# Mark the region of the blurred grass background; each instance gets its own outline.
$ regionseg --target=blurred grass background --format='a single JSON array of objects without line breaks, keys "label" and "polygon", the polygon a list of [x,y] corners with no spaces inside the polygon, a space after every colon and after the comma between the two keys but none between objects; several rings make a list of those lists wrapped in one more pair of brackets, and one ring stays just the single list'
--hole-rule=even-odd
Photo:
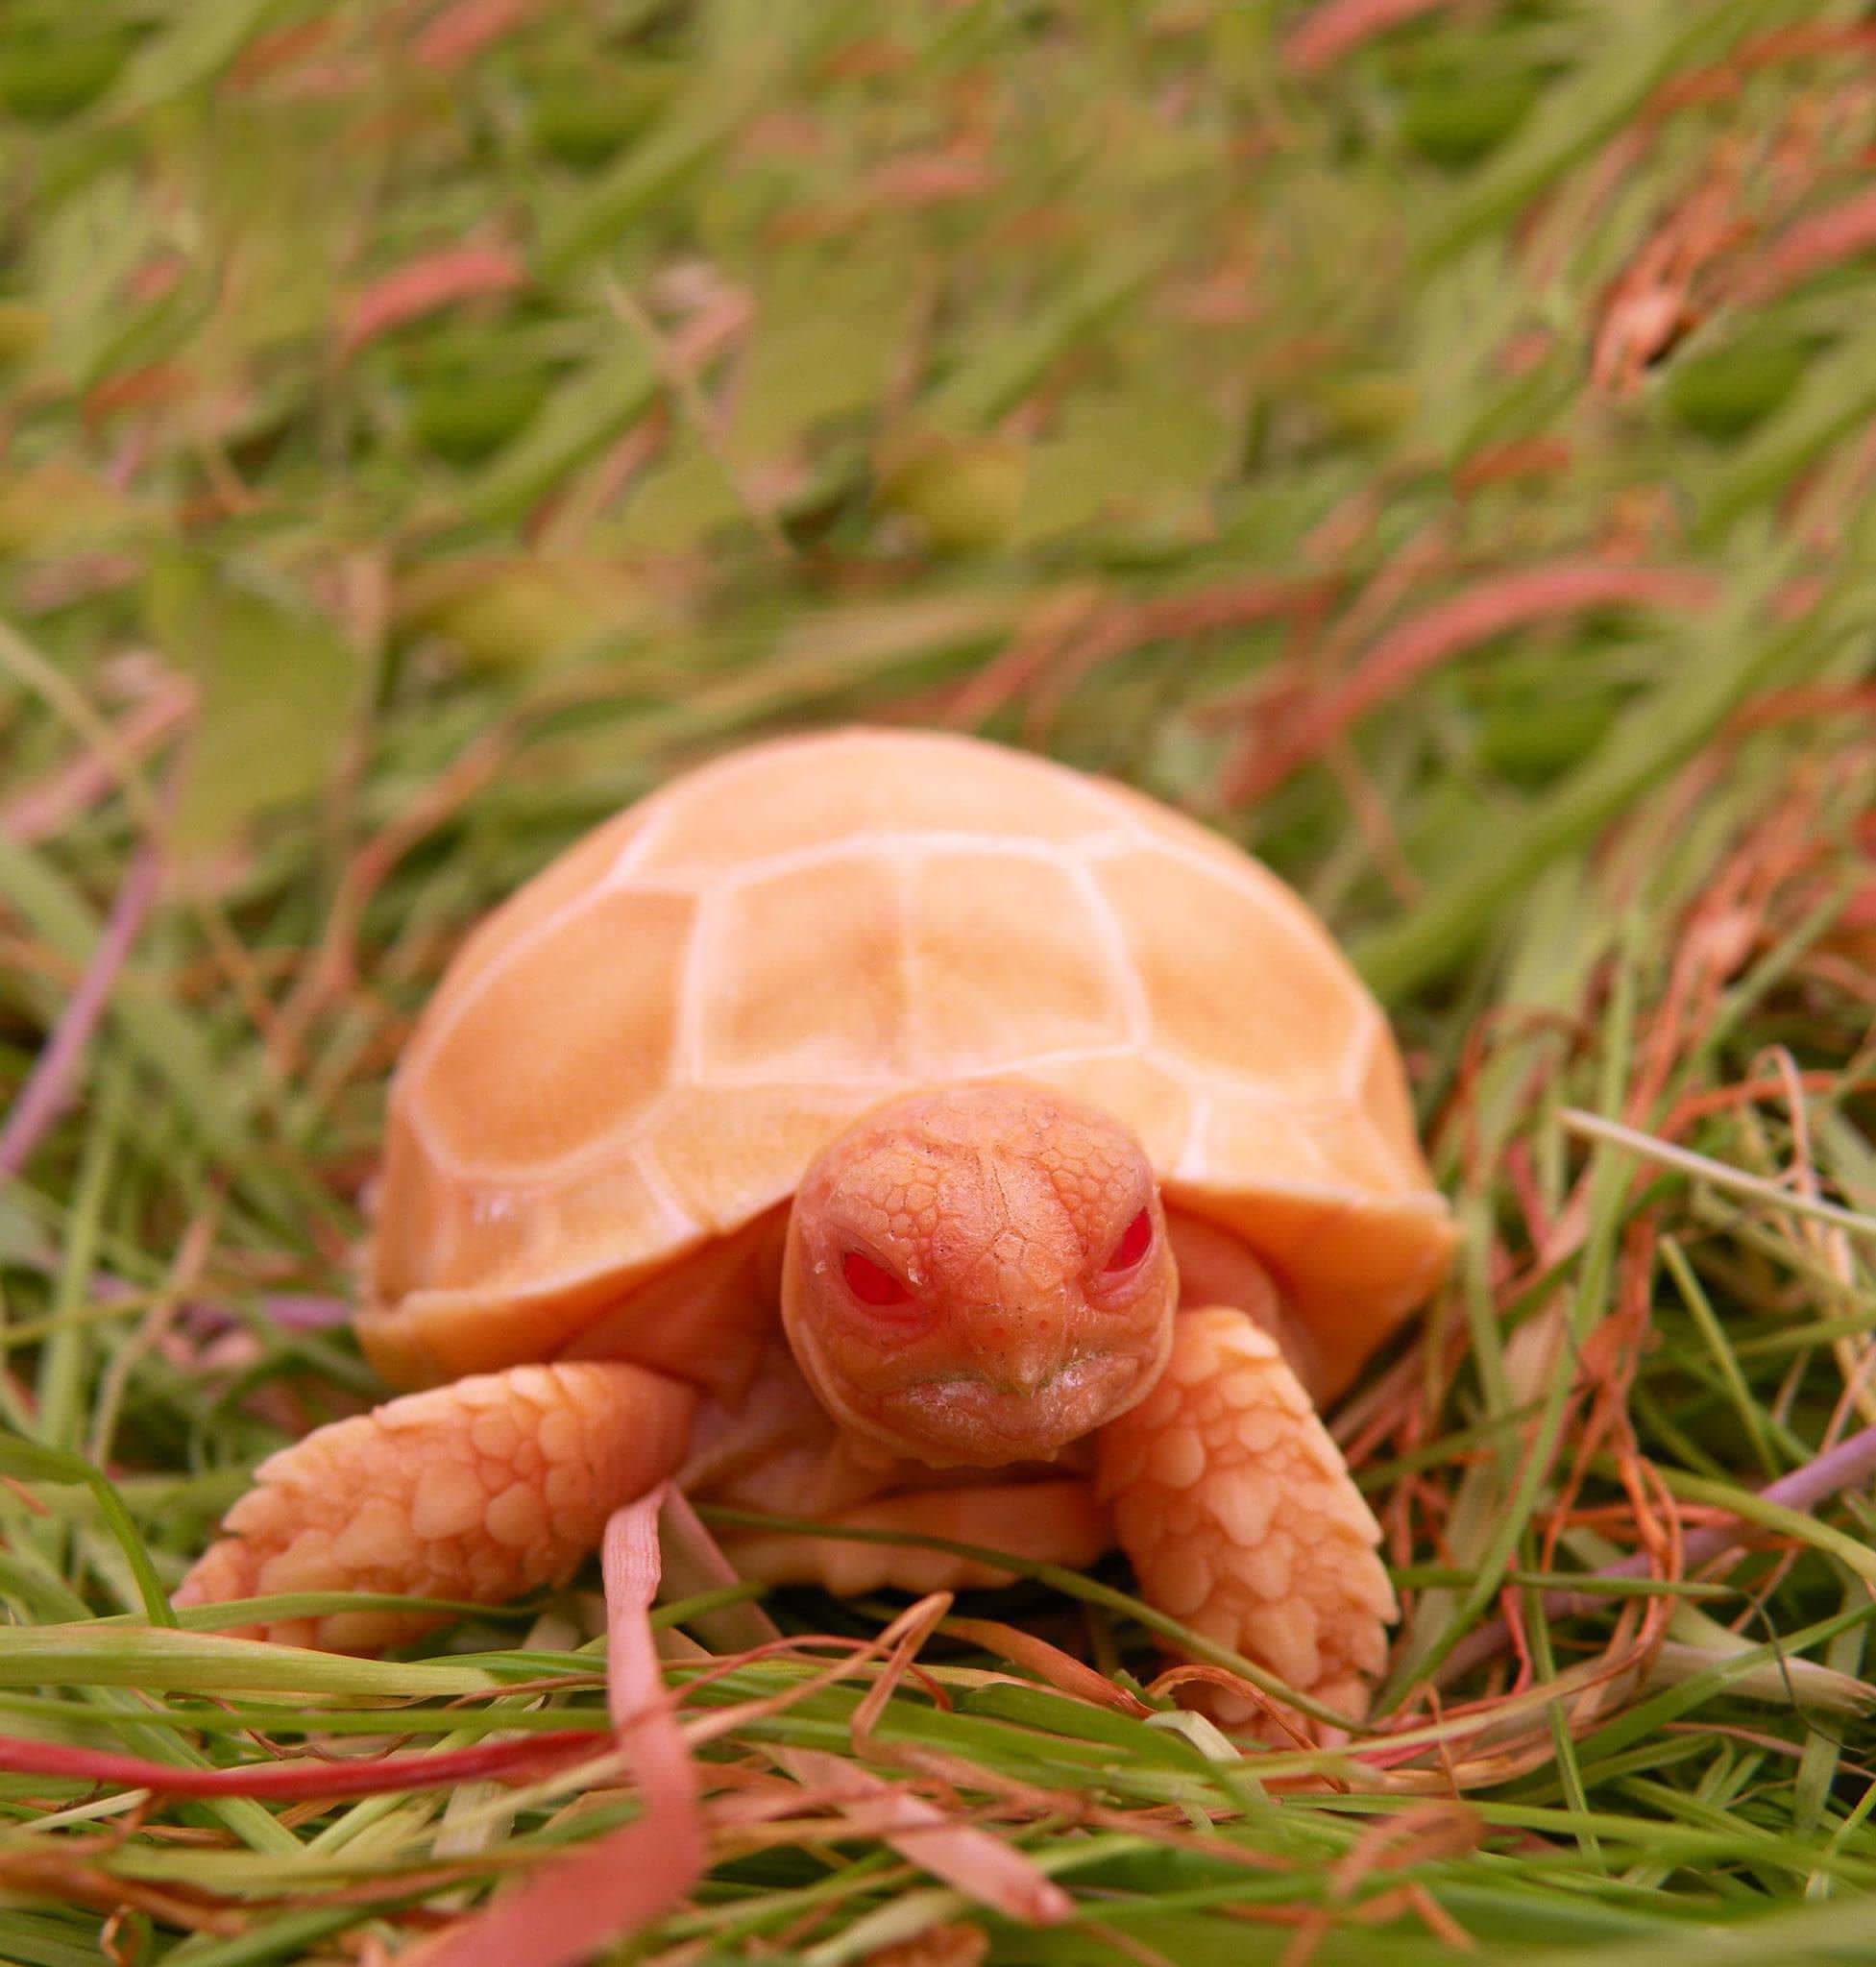
[{"label": "blurred grass background", "polygon": [[[518,1729],[604,1726],[574,1602],[465,1629],[428,1663],[330,1664],[295,1698],[240,1644],[104,1623],[173,1581],[262,1453],[373,1384],[339,1324],[389,1064],[439,968],[475,917],[587,826],[691,761],[759,731],[858,716],[970,728],[1126,778],[1222,827],[1297,884],[1349,945],[1400,1023],[1437,1165],[1472,1233],[1449,1300],[1337,1423],[1384,1520],[1408,1608],[1381,1725],[1417,1732],[1353,1785],[1276,1804],[1182,1734],[1003,1685],[957,1641],[874,1733],[951,1759],[921,1786],[1020,1844],[1077,1893],[1084,1919],[1043,1934],[1012,1929],[807,1810],[766,1841],[721,1827],[712,1883],[628,1956],[843,1962],[940,1929],[935,1961],[1428,1961],[1474,1941],[1489,1958],[1876,1960],[1865,1503],[1783,1520],[1686,1591],[1678,1542],[1874,1419],[1870,1008],[1875,1000],[1876,20],[1829,0],[1367,0],[810,5],[801,0],[9,0],[0,15],[0,1052],[5,1468],[0,1714],[17,1735],[229,1766],[382,1730],[456,1746]],[[430,1785],[402,1799],[137,1804],[134,1789],[0,1776],[0,1958],[20,1962],[373,1960],[463,1907],[467,1887],[629,1813],[628,1791]],[[794,1701],[714,1753],[741,1766],[768,1739],[842,1746],[860,1682],[802,1695],[797,1663],[769,1661],[694,1696]],[[1139,1629],[1034,1591],[1015,1614],[1109,1665],[1153,1671]],[[1549,1618],[1537,1587],[1635,1548],[1668,1586]],[[1427,1693],[1423,1678],[1510,1609],[1520,1646]],[[876,1628],[826,1603],[789,1615],[801,1630]],[[1579,1106],[1647,1137],[1590,1149]],[[1664,1166],[1663,1140],[1725,1165]]]}]

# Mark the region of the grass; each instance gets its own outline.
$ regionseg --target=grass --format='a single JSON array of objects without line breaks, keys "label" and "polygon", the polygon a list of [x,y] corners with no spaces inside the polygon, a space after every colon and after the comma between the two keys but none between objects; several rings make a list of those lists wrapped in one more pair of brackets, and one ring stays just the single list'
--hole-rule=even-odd
[{"label": "grass", "polygon": [[[405,1661],[304,1660],[214,1635],[163,1599],[261,1455],[375,1388],[339,1323],[390,1063],[450,952],[478,914],[587,826],[691,762],[761,731],[862,716],[969,727],[1123,777],[1217,824],[1296,883],[1354,954],[1398,1021],[1433,1160],[1469,1233],[1451,1287],[1335,1420],[1383,1525],[1406,1609],[1375,1727],[1346,1753],[1221,1754],[1165,1700],[1124,1572],[1021,1583],[887,1666],[871,1641],[898,1607],[771,1596],[783,1630],[845,1645],[744,1656],[720,1592],[659,1615],[727,1656],[670,1667],[707,1756],[710,1879],[620,1958],[700,1962],[1316,1963],[1876,1961],[1871,1503],[1801,1473],[1876,1418],[1876,406],[1873,30],[1835,0],[1486,0],[1062,6],[499,0],[17,0],[0,20],[0,1091],[1,1730],[53,1752],[0,1781],[0,1959],[25,1966],[381,1961],[538,1861],[631,1817],[609,1738],[591,1591],[464,1621]],[[1070,1923],[1023,1931],[936,1882],[786,1761],[813,1749],[867,1765],[1028,1856],[1075,1899]],[[164,1761],[203,1794],[154,1799],[70,1751]],[[1111,1674],[1111,1702],[1044,1653],[1000,1657],[1013,1623]],[[383,1753],[454,1760],[377,1765],[410,1787],[338,1794]]]}]

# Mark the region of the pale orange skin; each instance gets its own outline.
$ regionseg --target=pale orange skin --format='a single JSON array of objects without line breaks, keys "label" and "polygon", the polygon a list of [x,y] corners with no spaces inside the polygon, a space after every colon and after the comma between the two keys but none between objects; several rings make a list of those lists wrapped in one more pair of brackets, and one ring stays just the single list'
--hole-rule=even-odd
[{"label": "pale orange skin", "polygon": [[[1377,1011],[1286,891],[1237,854],[1131,795],[965,741],[861,733],[765,747],[696,775],[573,852],[477,935],[428,1013],[399,1082],[365,1340],[387,1372],[448,1382],[320,1430],[268,1463],[178,1594],[181,1603],[348,1587],[494,1602],[569,1577],[614,1510],[672,1477],[694,1498],[856,1527],[898,1528],[1083,1567],[1118,1543],[1151,1603],[1347,1714],[1363,1711],[1395,1609],[1372,1518],[1316,1413],[1443,1268],[1451,1233],[1406,1129],[1399,1065]],[[1078,894],[1157,852],[1162,886],[1199,879],[1194,907],[1243,909],[1243,1015],[1284,1034],[1240,1040],[1172,951],[1132,944],[1142,982],[1115,982],[1116,1032],[1078,1058],[1034,1002],[1078,983],[1061,923],[1035,918],[1033,879],[1061,866]],[[769,997],[708,983],[677,943],[669,984],[645,969],[677,895],[761,894],[769,851],[790,896],[833,911],[797,932],[783,913]],[[769,1532],[725,1540],[744,1574],[852,1591],[993,1584],[996,1568],[938,1552]],[[407,1638],[425,1622],[361,1612],[273,1625],[275,1639],[363,1651]],[[856,1007],[840,956],[862,962],[873,908],[890,906],[904,997]],[[736,1063],[733,1105],[712,1089],[698,1042],[830,1072],[825,1093],[798,1076],[787,1102]],[[743,1021],[720,1029],[645,994],[698,987]],[[978,869],[982,889],[914,892],[932,856]],[[738,770],[770,790],[759,830],[721,798]],[[874,852],[914,885],[897,904],[867,899]],[[994,859],[1005,838],[1024,879],[998,917]],[[1315,1094],[1309,1047],[1353,1032],[1354,1059],[1326,1058]],[[489,1049],[529,998],[537,1008],[507,1061]],[[728,1130],[714,1164],[692,1118],[713,1109]],[[834,958],[822,1005],[803,953]],[[1219,924],[1192,918],[1192,936],[1217,953]],[[1088,975],[1111,971],[1116,945],[1103,939]],[[938,910],[907,942],[906,909]],[[1204,1078],[1208,1032],[1230,1053]],[[921,1001],[921,963],[943,988]]]}]

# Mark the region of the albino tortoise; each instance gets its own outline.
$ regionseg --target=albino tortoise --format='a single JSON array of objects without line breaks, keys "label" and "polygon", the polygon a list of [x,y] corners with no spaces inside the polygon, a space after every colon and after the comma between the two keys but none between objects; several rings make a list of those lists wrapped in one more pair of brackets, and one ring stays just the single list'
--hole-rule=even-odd
[{"label": "albino tortoise", "polygon": [[[1434,1284],[1448,1260],[1451,1225],[1417,1149],[1399,1055],[1380,1012],[1298,897],[1242,852],[1138,794],[1034,758],[963,738],[858,730],[761,744],[692,773],[591,834],[492,915],[467,942],[420,1023],[394,1081],[361,1339],[384,1374],[422,1391],[322,1429],[266,1464],[178,1595],[183,1604],[290,1591],[353,1589],[495,1601],[567,1578],[618,1507],[671,1477],[694,1498],[852,1526],[897,1527],[1081,1566],[1118,1543],[1152,1603],[1345,1712],[1363,1709],[1395,1609],[1374,1521],[1315,1414]],[[933,1550],[747,1532],[726,1542],[745,1575],[857,1591],[987,1583],[995,1574]],[[274,1624],[273,1638],[361,1651],[410,1636],[422,1620],[352,1613]]]}]

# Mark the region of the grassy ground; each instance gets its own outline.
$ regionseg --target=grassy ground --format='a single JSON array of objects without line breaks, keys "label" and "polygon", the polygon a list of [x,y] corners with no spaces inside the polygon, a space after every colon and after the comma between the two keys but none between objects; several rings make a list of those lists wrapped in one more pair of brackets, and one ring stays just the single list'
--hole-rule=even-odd
[{"label": "grassy ground", "polygon": [[[860,716],[954,723],[1119,774],[1213,821],[1294,880],[1345,939],[1400,1022],[1437,1168],[1470,1232],[1451,1291],[1336,1422],[1379,1513],[1407,1609],[1375,1726],[1351,1758],[1214,1760],[1204,1736],[1084,1700],[940,1630],[873,1719],[868,1761],[1026,1853],[1075,1895],[1075,1922],[1032,1933],[970,1906],[781,1775],[774,1750],[847,1753],[878,1655],[771,1656],[693,1688],[687,1714],[765,1700],[712,1745],[712,1877],[626,1956],[843,1963],[937,1928],[935,1960],[1038,1963],[1544,1961],[1876,1961],[1871,1506],[1804,1475],[1790,1508],[1752,1498],[1876,1420],[1871,1004],[1876,1002],[1876,512],[1875,31],[1833,0],[1461,0],[1045,5],[649,0],[16,0],[0,12],[0,926],[1,1270],[0,1730],[53,1746],[49,1773],[0,1775],[0,1959],[36,1966],[383,1959],[509,1875],[631,1814],[631,1793],[584,1761],[520,1759],[540,1730],[607,1740],[589,1595],[467,1623],[406,1663],[317,1663],[143,1620],[271,1445],[373,1385],[338,1323],[389,1062],[465,927],[583,828],[691,760],[762,729]],[[1136,1679],[1156,1670],[1138,1621],[1037,1582],[985,1608]],[[288,1794],[162,1801],[70,1774],[73,1747],[284,1780]],[[490,1762],[421,1766],[408,1790],[341,1798],[330,1759],[368,1748],[431,1756],[495,1742]],[[889,1612],[799,1597],[772,1608],[788,1630],[871,1637]],[[1642,1577],[1547,1611],[1544,1588],[1634,1552]],[[1745,1512],[1749,1550],[1688,1542]],[[1270,1783],[1304,1764],[1332,1780],[1277,1802]]]}]

